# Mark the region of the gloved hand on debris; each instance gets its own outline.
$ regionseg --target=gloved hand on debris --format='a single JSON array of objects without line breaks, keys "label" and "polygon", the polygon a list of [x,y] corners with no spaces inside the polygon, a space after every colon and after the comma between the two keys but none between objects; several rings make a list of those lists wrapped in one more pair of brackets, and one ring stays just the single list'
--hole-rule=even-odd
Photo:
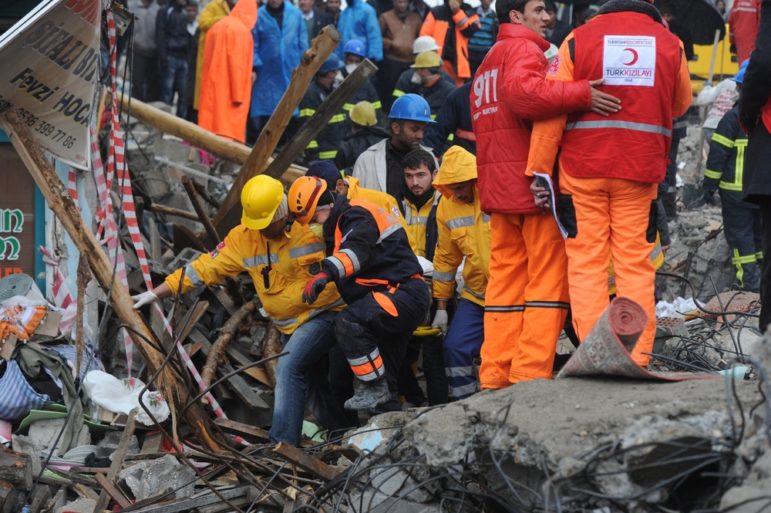
[{"label": "gloved hand on debris", "polygon": [[447,331],[448,325],[448,315],[446,309],[437,309],[435,315],[434,319],[431,326],[435,328],[439,328],[442,332],[443,335],[445,335]]},{"label": "gloved hand on debris", "polygon": [[422,269],[422,274],[425,276],[431,276],[433,272],[434,268],[433,263],[429,260],[420,256],[416,256]]},{"label": "gloved hand on debris", "polygon": [[134,301],[134,309],[138,309],[146,305],[153,303],[159,299],[157,295],[152,291],[147,291],[140,294],[132,296],[132,298]]}]

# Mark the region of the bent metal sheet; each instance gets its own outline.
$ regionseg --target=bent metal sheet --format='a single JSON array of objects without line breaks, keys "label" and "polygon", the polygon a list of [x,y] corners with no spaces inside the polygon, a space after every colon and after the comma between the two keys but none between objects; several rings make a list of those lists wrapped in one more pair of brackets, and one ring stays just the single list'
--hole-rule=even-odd
[{"label": "bent metal sheet", "polygon": [[100,0],[45,0],[0,37],[0,113],[14,107],[29,128],[35,139],[45,150],[73,166],[86,169],[89,161],[89,122],[96,107],[95,92],[99,72]]}]

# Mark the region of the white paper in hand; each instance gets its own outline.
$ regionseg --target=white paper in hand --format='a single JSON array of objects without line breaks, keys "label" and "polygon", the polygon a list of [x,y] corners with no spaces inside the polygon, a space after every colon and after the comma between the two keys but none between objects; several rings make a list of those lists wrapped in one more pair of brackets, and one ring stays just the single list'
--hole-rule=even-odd
[{"label": "white paper in hand", "polygon": [[556,222],[561,235],[563,239],[567,238],[568,234],[567,230],[565,229],[560,220],[557,212],[555,191],[551,177],[548,174],[536,172],[534,175],[543,179],[546,181],[549,191],[549,202],[552,214]]}]

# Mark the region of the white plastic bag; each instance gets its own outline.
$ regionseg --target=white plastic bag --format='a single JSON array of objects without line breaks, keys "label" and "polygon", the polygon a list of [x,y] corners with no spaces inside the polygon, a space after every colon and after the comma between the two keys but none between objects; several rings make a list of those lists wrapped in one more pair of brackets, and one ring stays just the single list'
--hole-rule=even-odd
[{"label": "white plastic bag", "polygon": [[[121,380],[105,372],[95,370],[88,373],[83,381],[83,385],[93,403],[109,411],[128,415],[132,409],[137,409],[136,420],[144,425],[154,425],[153,421],[139,404],[139,396],[145,385],[141,380],[134,378]],[[169,407],[159,392],[147,390],[142,398],[142,402],[158,422],[166,420],[170,413]]]}]

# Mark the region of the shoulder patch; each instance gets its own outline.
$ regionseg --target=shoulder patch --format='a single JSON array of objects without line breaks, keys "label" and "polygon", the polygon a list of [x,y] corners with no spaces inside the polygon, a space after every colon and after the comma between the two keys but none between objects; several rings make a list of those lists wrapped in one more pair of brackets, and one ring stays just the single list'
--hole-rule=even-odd
[{"label": "shoulder patch", "polygon": [[222,241],[216,246],[214,250],[209,253],[210,257],[213,258],[217,257],[221,250],[225,248],[225,241]]}]

